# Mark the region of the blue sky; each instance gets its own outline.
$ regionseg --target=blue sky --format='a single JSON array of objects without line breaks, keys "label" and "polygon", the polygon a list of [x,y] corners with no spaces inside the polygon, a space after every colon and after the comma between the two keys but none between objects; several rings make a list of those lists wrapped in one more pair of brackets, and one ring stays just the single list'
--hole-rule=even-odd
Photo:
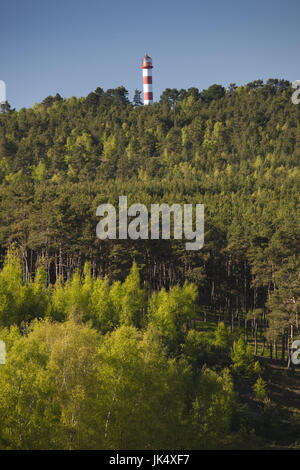
[{"label": "blue sky", "polygon": [[0,0],[0,25],[0,79],[6,81],[8,102],[15,108],[28,107],[50,95],[58,93],[65,97],[76,96],[85,96],[99,86],[105,89],[125,85],[132,99],[135,88],[142,90],[141,59],[146,51],[153,57],[153,82],[154,100],[158,99],[164,88],[187,88],[193,86],[203,89],[217,82],[227,87],[231,82],[243,84],[256,79],[283,78],[290,80],[300,79],[299,42],[299,22],[300,0],[208,0],[155,0],[149,1],[121,0]]}]

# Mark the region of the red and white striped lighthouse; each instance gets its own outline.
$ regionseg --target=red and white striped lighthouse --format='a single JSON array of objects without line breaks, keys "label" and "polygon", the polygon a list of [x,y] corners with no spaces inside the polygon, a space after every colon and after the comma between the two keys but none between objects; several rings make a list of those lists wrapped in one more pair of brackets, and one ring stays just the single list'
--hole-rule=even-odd
[{"label": "red and white striped lighthouse", "polygon": [[146,53],[142,60],[142,68],[141,66],[143,73],[143,83],[144,101],[144,105],[154,104],[153,103],[152,81],[152,61],[151,57],[149,57],[147,53]]}]

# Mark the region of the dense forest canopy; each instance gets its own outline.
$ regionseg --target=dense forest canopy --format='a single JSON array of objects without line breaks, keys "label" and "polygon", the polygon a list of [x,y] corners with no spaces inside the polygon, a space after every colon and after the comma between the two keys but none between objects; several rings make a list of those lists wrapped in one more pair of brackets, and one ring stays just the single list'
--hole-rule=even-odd
[{"label": "dense forest canopy", "polygon": [[[241,87],[232,84],[226,89],[216,84],[200,92],[196,87],[187,90],[167,89],[153,106],[142,106],[138,89],[132,103],[124,86],[105,91],[99,87],[86,97],[65,99],[57,94],[28,109],[12,110],[8,103],[2,104],[0,116],[0,249],[2,269],[0,276],[0,337],[8,344],[8,360],[0,377],[0,416],[4,423],[0,435],[0,448],[216,448],[238,446],[239,435],[243,445],[258,446],[260,437],[253,437],[247,415],[236,394],[242,389],[253,395],[264,411],[265,420],[275,411],[268,404],[262,366],[254,360],[259,340],[277,358],[278,350],[290,363],[289,341],[299,333],[300,257],[300,107],[291,103],[292,87],[287,80],[270,79],[265,83],[260,79]],[[152,203],[202,203],[205,207],[205,238],[203,250],[187,251],[182,240],[99,240],[96,236],[96,209],[100,203],[112,203],[117,208],[119,195],[128,196],[128,205],[138,202],[150,207]],[[199,320],[215,322],[214,330],[199,324]],[[145,427],[138,416],[143,416],[154,427]],[[245,345],[252,334],[254,351]],[[260,422],[252,425],[259,436]]]},{"label": "dense forest canopy", "polygon": [[238,331],[234,333],[222,322],[212,331],[200,331],[197,325],[197,286],[186,282],[182,287],[175,285],[168,292],[164,289],[148,298],[146,288],[140,285],[139,269],[134,263],[124,283],[91,277],[89,264],[85,265],[83,278],[77,271],[69,282],[58,280],[53,288],[47,288],[46,271],[40,266],[33,282],[23,283],[22,268],[16,252],[9,251],[0,277],[1,321],[9,326],[0,329],[0,339],[7,344],[7,359],[5,365],[0,367],[0,449],[196,449],[229,448],[241,445],[250,448],[261,443],[261,437],[253,435],[253,422],[246,424],[234,387],[240,382],[253,397],[256,406],[268,415],[270,410],[265,381],[261,378],[262,369]]},{"label": "dense forest canopy", "polygon": [[[143,267],[142,276],[152,290],[190,280],[198,284],[200,304],[231,312],[264,307],[272,292],[277,291],[296,301],[297,292],[281,292],[294,284],[288,275],[297,277],[299,270],[299,255],[300,107],[291,103],[292,85],[285,80],[269,79],[265,85],[260,79],[243,86],[230,85],[227,91],[218,84],[200,92],[196,87],[186,90],[166,89],[157,103],[150,107],[139,106],[129,102],[125,87],[105,91],[99,87],[85,98],[62,99],[58,94],[29,109],[12,111],[5,105],[0,118],[0,241],[2,255],[13,241],[18,246],[23,260],[25,277],[28,281],[42,258],[52,284],[60,274],[68,279],[77,267],[82,269],[85,261],[90,261],[94,275],[109,276],[112,280],[124,279],[134,259]],[[149,207],[151,203],[205,203],[205,247],[197,253],[185,251],[183,243],[178,241],[99,241],[94,233],[97,224],[96,209],[100,203],[111,202],[117,207],[119,195],[128,195],[128,204],[139,201]]]}]

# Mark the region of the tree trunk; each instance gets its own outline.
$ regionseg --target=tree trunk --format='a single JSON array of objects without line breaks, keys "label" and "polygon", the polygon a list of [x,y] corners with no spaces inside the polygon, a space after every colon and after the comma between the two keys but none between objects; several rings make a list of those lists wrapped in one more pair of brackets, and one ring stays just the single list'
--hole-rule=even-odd
[{"label": "tree trunk", "polygon": [[255,321],[255,345],[254,354],[257,355],[257,324]]},{"label": "tree trunk", "polygon": [[285,357],[285,333],[283,333],[282,338],[282,360],[284,363]]}]

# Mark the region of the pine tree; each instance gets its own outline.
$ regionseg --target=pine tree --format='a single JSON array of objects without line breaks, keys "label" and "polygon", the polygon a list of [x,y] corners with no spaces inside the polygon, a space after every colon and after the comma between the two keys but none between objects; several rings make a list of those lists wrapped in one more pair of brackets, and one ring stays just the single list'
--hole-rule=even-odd
[{"label": "pine tree", "polygon": [[141,98],[142,92],[137,89],[136,89],[134,94],[133,101],[134,107],[137,107],[143,105],[142,99]]}]

